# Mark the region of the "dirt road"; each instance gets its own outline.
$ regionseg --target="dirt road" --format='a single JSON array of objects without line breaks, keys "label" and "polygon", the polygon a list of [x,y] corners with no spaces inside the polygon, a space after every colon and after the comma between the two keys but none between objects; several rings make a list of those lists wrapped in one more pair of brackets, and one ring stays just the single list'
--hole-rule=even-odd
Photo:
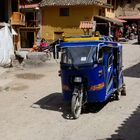
[{"label": "dirt road", "polygon": [[140,71],[140,45],[134,44],[125,44],[123,50],[124,68],[125,80],[127,87],[127,97],[122,97],[120,101],[109,102],[101,109],[96,112],[91,110],[86,113],[82,114],[79,119],[75,120],[70,119],[68,103],[64,102],[62,97],[61,90],[60,79],[58,76],[59,65],[53,60],[50,62],[48,61],[45,67],[37,68],[13,68],[9,69],[4,73],[0,75],[0,140],[75,140],[100,140],[111,139],[132,140],[136,140],[140,138]]}]

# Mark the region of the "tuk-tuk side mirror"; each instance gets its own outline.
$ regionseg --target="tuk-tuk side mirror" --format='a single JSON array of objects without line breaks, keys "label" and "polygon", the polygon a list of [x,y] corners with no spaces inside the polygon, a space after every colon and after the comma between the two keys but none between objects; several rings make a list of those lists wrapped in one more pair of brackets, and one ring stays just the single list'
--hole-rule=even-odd
[{"label": "tuk-tuk side mirror", "polygon": [[98,55],[97,59],[97,63],[102,63],[103,61],[103,48],[100,48],[98,52],[98,53],[97,57]]},{"label": "tuk-tuk side mirror", "polygon": [[103,61],[103,46],[101,46],[105,44],[103,43],[99,43],[97,49],[96,59],[97,63],[102,63]]}]

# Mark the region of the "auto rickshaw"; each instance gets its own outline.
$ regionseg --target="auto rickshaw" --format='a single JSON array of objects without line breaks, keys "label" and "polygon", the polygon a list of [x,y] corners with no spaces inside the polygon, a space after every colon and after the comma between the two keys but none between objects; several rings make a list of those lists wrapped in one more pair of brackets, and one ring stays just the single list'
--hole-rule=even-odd
[{"label": "auto rickshaw", "polygon": [[62,87],[62,92],[65,100],[70,101],[71,101],[71,112],[74,119],[76,119],[80,116],[82,108],[86,103],[100,103],[105,102],[108,98],[113,97],[118,101],[121,95],[126,95],[126,93],[123,75],[122,64],[122,45],[114,42],[90,41],[86,40],[88,41],[77,41],[62,42],[58,45],[61,50],[60,72]]}]

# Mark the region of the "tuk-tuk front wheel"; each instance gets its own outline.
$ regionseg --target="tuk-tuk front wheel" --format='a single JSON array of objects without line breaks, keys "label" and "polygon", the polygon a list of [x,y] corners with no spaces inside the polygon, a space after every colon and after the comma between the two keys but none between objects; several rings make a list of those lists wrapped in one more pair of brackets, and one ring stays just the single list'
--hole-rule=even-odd
[{"label": "tuk-tuk front wheel", "polygon": [[73,93],[71,104],[71,110],[73,118],[75,119],[79,118],[79,117],[81,113],[82,107],[82,103],[83,93],[78,94],[80,93]]}]

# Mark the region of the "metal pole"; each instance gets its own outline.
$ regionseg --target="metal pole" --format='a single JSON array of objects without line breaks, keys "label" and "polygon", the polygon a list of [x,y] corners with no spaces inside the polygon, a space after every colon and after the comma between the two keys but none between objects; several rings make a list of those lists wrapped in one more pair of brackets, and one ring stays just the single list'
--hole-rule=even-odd
[{"label": "metal pole", "polygon": [[36,13],[34,9],[34,22],[33,20],[34,24],[34,29],[35,27],[34,36],[34,44],[36,44],[36,34],[37,36],[36,29]]},{"label": "metal pole", "polygon": [[108,26],[109,24],[109,29],[108,36],[112,35],[111,34],[111,23],[109,21]]}]

